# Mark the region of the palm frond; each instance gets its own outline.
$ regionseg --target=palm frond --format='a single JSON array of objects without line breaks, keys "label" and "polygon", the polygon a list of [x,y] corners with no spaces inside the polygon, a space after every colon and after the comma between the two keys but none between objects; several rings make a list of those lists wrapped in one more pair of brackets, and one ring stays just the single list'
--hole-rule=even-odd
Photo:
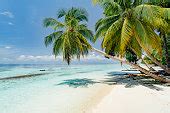
[{"label": "palm frond", "polygon": [[59,38],[54,41],[53,48],[53,54],[56,56],[60,54],[62,50],[63,46],[63,38],[61,38],[63,37]]},{"label": "palm frond", "polygon": [[122,21],[123,23],[122,19],[119,19],[111,25],[107,31],[103,40],[103,45],[106,45],[111,38],[115,36],[116,32],[121,29],[122,25]]},{"label": "palm frond", "polygon": [[163,13],[164,11],[163,18],[164,16],[166,20],[170,21],[170,8],[163,8]]},{"label": "palm frond", "polygon": [[135,37],[132,37],[131,41],[128,47],[140,58],[142,57],[142,49],[138,42],[137,41]]},{"label": "palm frond", "polygon": [[144,5],[140,5],[134,8],[134,10],[138,17],[139,18],[145,17],[146,18],[158,17],[162,17],[163,15],[163,9],[161,7],[153,5],[149,5],[143,4]]},{"label": "palm frond", "polygon": [[87,40],[81,33],[77,33],[77,38],[78,36],[81,43],[82,43],[83,47],[85,47],[89,49],[91,48],[91,46]]},{"label": "palm frond", "polygon": [[104,18],[99,19],[95,25],[95,31],[97,31],[101,25],[102,26],[104,24],[110,23],[110,22],[114,23],[115,21],[119,19],[120,16],[118,15],[113,15],[111,16],[107,16]]},{"label": "palm frond", "polygon": [[83,24],[79,25],[78,32],[79,30],[79,34],[80,33],[87,39],[88,39],[93,42],[94,40],[93,36],[94,38],[93,33],[93,32],[87,28],[87,25]]},{"label": "palm frond", "polygon": [[99,27],[104,23],[102,23],[103,19],[104,18],[100,18],[96,23],[95,26],[95,31],[97,31]]},{"label": "palm frond", "polygon": [[96,33],[94,40],[95,41],[100,37],[104,37],[106,33],[109,28],[119,17],[120,16],[111,16],[104,18],[98,21],[100,22],[96,23],[96,28],[95,29],[97,30]]},{"label": "palm frond", "polygon": [[135,7],[142,4],[143,2],[143,0],[134,0],[133,5]]},{"label": "palm frond", "polygon": [[135,35],[135,37],[138,42],[143,49],[147,52],[152,53],[150,52],[156,49],[159,53],[161,56],[162,52],[161,41],[160,39],[154,31],[155,30],[153,30],[149,27],[148,26],[144,26],[139,20],[136,20],[135,23],[135,32],[136,30]]},{"label": "palm frond", "polygon": [[63,46],[62,44],[63,48],[62,47],[63,51],[62,49],[63,54],[63,59],[65,62],[66,60],[69,66],[71,59],[71,44],[69,39],[68,32],[66,32],[64,37],[63,38]]},{"label": "palm frond", "polygon": [[45,41],[44,41],[46,46],[47,46],[53,43],[54,41],[62,36],[63,31],[58,31],[56,32],[55,32],[45,37]]},{"label": "palm frond", "polygon": [[168,24],[167,23],[165,20],[164,13],[164,12],[163,8],[159,7],[160,6],[148,5],[141,5],[137,6],[134,10],[134,13],[135,17],[136,17],[142,21],[147,23],[154,27],[156,29],[160,29],[164,30],[167,29]]},{"label": "palm frond", "polygon": [[76,19],[80,21],[88,21],[88,14],[86,10],[82,8],[78,8],[75,14]]},{"label": "palm frond", "polygon": [[122,29],[121,34],[121,42],[120,47],[121,55],[122,55],[127,51],[125,51],[128,45],[129,45],[133,35],[134,30],[134,26],[132,22],[127,18],[125,18]]},{"label": "palm frond", "polygon": [[60,9],[57,13],[57,18],[60,18],[66,15],[67,11],[68,10],[62,9]]},{"label": "palm frond", "polygon": [[149,48],[153,48],[152,49],[151,51],[155,50],[158,54],[158,55],[162,56],[162,49],[163,51],[162,45],[162,41],[160,37],[155,33],[154,29],[153,29],[146,25],[144,25],[144,27],[147,32],[148,39],[147,37],[145,44],[147,42]]},{"label": "palm frond", "polygon": [[105,52],[109,54],[110,53],[114,53],[114,55],[115,55],[120,53],[120,48],[121,38],[120,40],[121,36],[121,29],[117,31],[113,37],[109,40],[107,44],[104,44],[102,41],[102,48],[106,49],[105,50]]},{"label": "palm frond", "polygon": [[102,4],[104,10],[104,14],[107,16],[119,15],[122,11],[122,9],[120,5],[116,2],[112,1],[106,1],[102,3]]},{"label": "palm frond", "polygon": [[68,11],[65,17],[65,20],[68,21],[72,20],[74,18],[78,20],[79,21],[88,21],[88,14],[86,10],[82,8],[77,8],[73,7],[69,10]]},{"label": "palm frond", "polygon": [[55,29],[59,28],[63,28],[64,26],[64,24],[60,22],[53,18],[45,18],[43,22],[45,28],[46,27],[51,27]]},{"label": "palm frond", "polygon": [[95,38],[95,42],[98,38],[103,37],[104,37],[106,33],[109,28],[115,21],[116,20],[107,20],[109,21],[104,21],[98,28],[96,32]]},{"label": "palm frond", "polygon": [[106,0],[92,0],[93,4],[96,4],[94,5],[99,4],[105,1]]},{"label": "palm frond", "polygon": [[75,28],[78,26],[79,26],[79,21],[77,19],[73,18],[69,21],[68,22],[68,27]]}]

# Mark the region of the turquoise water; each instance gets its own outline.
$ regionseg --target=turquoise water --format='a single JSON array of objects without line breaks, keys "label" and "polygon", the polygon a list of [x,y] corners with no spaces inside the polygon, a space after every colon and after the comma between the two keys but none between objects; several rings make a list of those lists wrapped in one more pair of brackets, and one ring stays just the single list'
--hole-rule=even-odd
[{"label": "turquoise water", "polygon": [[[42,113],[42,111],[47,113],[45,110],[53,109],[57,113],[62,113],[66,112],[64,107],[66,103],[73,104],[79,103],[81,101],[81,96],[85,95],[89,88],[94,86],[93,85],[108,77],[107,75],[111,72],[118,72],[129,67],[124,68],[119,64],[91,64],[89,65],[73,65],[69,66],[65,65],[0,65],[0,78],[28,75],[41,74],[43,75],[23,78],[17,78],[5,80],[0,80],[0,113]],[[44,70],[46,71],[39,71]],[[54,99],[52,99],[55,98],[55,102]],[[49,112],[50,113],[54,112]]]}]

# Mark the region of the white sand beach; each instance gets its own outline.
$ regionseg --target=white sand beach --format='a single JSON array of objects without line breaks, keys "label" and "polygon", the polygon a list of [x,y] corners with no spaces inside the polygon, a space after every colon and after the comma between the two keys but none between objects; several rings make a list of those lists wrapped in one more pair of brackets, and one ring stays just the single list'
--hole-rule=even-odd
[{"label": "white sand beach", "polygon": [[123,85],[114,85],[110,93],[106,96],[90,111],[87,113],[170,113],[170,87],[158,86],[161,90],[159,91],[147,88],[148,87],[141,86],[137,86],[130,88],[125,88],[125,86]]}]

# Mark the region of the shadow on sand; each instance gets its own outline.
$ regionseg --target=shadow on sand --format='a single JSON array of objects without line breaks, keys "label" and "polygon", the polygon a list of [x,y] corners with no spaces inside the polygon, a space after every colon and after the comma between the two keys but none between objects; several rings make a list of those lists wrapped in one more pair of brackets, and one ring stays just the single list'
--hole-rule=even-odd
[{"label": "shadow on sand", "polygon": [[116,72],[110,72],[112,73],[108,73],[107,78],[104,79],[106,80],[101,81],[102,83],[110,85],[118,84],[122,84],[125,85],[126,88],[133,88],[133,87],[141,85],[148,88],[159,91],[164,90],[156,85],[162,85],[166,86],[165,84],[155,80],[150,77],[142,76],[131,76],[127,75],[132,73],[119,72],[119,74]]},{"label": "shadow on sand", "polygon": [[89,85],[93,85],[97,83],[104,84],[113,85],[120,84],[125,85],[125,88],[133,88],[133,87],[141,85],[148,88],[158,91],[162,91],[164,89],[160,87],[157,85],[161,85],[166,86],[166,84],[160,82],[153,79],[149,77],[143,76],[130,76],[127,74],[140,74],[137,72],[138,73],[130,72],[120,72],[114,71],[116,72],[112,72],[108,73],[107,78],[103,79],[105,80],[99,80],[101,81],[97,82],[94,80],[85,78],[81,79],[71,79],[65,80],[62,82],[56,85],[69,85],[67,86],[75,88],[82,87],[88,87]]}]

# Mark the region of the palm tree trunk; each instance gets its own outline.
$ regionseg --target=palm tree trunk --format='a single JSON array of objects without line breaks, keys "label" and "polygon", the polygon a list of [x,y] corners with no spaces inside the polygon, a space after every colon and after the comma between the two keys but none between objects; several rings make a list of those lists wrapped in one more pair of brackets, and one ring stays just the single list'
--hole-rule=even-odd
[{"label": "palm tree trunk", "polygon": [[168,53],[167,42],[166,35],[164,34],[160,34],[162,35],[161,38],[162,38],[164,43],[163,48],[165,52],[166,64],[168,63]]},{"label": "palm tree trunk", "polygon": [[[164,44],[163,48],[165,52],[165,53],[164,56],[165,54],[166,64],[167,70],[170,71],[170,33],[164,34],[166,33],[161,33],[160,35],[163,40]],[[169,30],[169,32],[170,32],[170,31]]]},{"label": "palm tree trunk", "polygon": [[[167,19],[168,24],[168,28],[166,37],[167,41],[167,67],[170,72],[170,18]],[[167,2],[165,7],[170,8],[170,2]]]},{"label": "palm tree trunk", "polygon": [[170,28],[167,34],[165,40],[166,38],[166,53],[167,67],[169,71],[170,69]]},{"label": "palm tree trunk", "polygon": [[143,59],[142,60],[146,66],[147,66],[150,71],[156,71],[156,70],[152,68],[152,67],[148,65],[146,61]]},{"label": "palm tree trunk", "polygon": [[166,73],[170,74],[170,70],[165,66],[160,63],[156,58],[151,55],[152,54],[147,51],[145,51],[146,53],[154,63],[161,67]]},{"label": "palm tree trunk", "polygon": [[159,75],[154,74],[147,70],[143,68],[136,64],[131,63],[122,59],[118,57],[116,57],[109,55],[102,51],[95,48],[91,48],[92,50],[103,55],[112,59],[113,60],[117,60],[121,62],[129,65],[140,70],[140,71],[153,78],[156,80],[158,80],[162,82],[169,83],[170,83],[170,79],[165,79],[167,78],[162,77]]}]

